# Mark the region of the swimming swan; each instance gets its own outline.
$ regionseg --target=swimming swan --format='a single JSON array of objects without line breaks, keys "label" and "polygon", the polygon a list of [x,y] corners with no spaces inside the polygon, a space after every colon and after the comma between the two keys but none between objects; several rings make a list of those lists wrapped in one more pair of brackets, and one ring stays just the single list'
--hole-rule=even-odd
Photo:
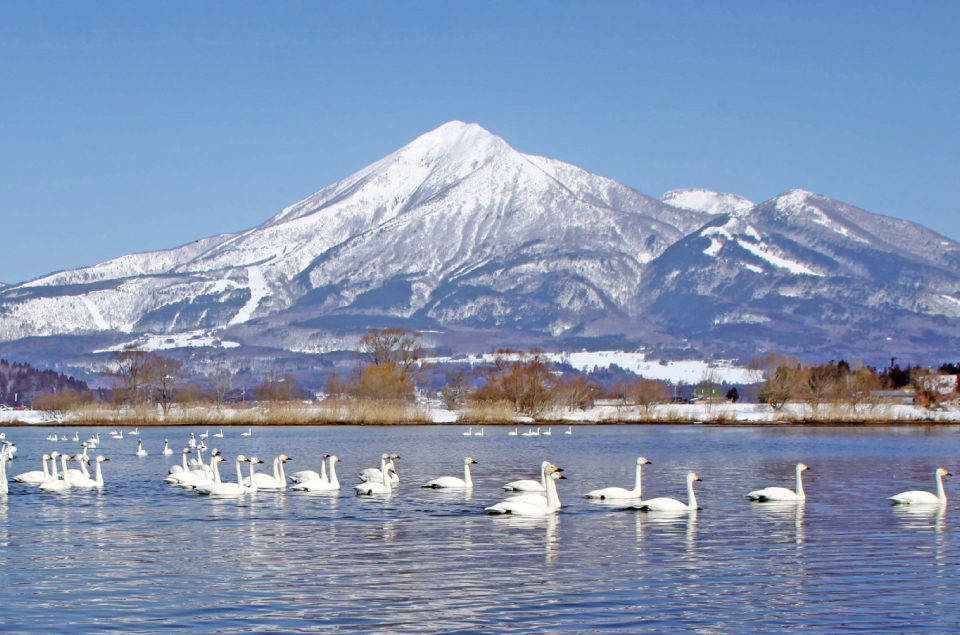
[{"label": "swimming swan", "polygon": [[510,436],[518,436],[518,428],[515,428],[515,430],[507,433]]},{"label": "swimming swan", "polygon": [[635,484],[632,490],[616,487],[611,487],[592,491],[586,494],[584,498],[611,499],[641,499],[641,473],[642,465],[651,463],[643,457],[636,458],[635,477]]},{"label": "swimming swan", "polygon": [[641,502],[636,508],[641,511],[651,512],[660,511],[689,511],[698,509],[694,491],[693,482],[702,480],[695,473],[689,472],[686,477],[688,500],[688,504],[684,504],[674,499],[666,498],[656,498]]},{"label": "swimming swan", "polygon": [[907,491],[888,498],[896,504],[942,504],[947,502],[947,498],[942,481],[942,476],[952,476],[946,469],[940,468],[935,469],[936,495],[925,491]]},{"label": "swimming swan", "polygon": [[38,485],[43,482],[51,479],[46,462],[51,459],[50,455],[44,454],[42,457],[42,471],[35,470],[19,474],[12,477],[13,481],[26,484]]},{"label": "swimming swan", "polygon": [[[287,486],[286,477],[283,470],[283,464],[292,458],[284,454],[280,454],[273,462],[273,475],[262,473],[256,473],[256,482],[257,488],[262,489],[274,490],[285,489]],[[249,477],[244,482],[248,487],[251,485]]]},{"label": "swimming swan", "polygon": [[[388,477],[380,482],[370,481],[353,486],[358,495],[363,495],[384,494],[388,495],[392,494],[392,480]],[[387,469],[387,463],[388,459],[392,460],[393,455],[383,454],[381,460],[381,473],[386,473]]]},{"label": "swimming swan", "polygon": [[802,478],[802,471],[811,469],[803,463],[796,464],[796,491],[792,491],[786,488],[780,487],[770,487],[750,492],[745,496],[750,500],[762,502],[769,501],[801,501],[805,500],[805,493],[803,489]]},{"label": "swimming swan", "polygon": [[218,463],[225,460],[222,456],[216,455],[211,457],[211,474],[205,478],[199,478],[182,482],[178,485],[184,489],[196,489],[202,486],[209,486],[222,483],[219,472]]},{"label": "swimming swan", "polygon": [[567,435],[573,435],[572,426],[568,426],[568,430],[563,433]]},{"label": "swimming swan", "polygon": [[71,488],[71,482],[66,463],[73,458],[68,455],[63,454],[60,455],[61,461],[61,466],[63,474],[63,480],[51,480],[40,484],[39,489],[46,491],[65,491]]},{"label": "swimming swan", "polygon": [[252,436],[252,428],[248,428],[248,431],[246,432],[241,433],[241,436],[243,436],[247,437]]},{"label": "swimming swan", "polygon": [[224,435],[223,434],[222,427],[219,432],[212,435],[213,437],[218,438],[223,438]]},{"label": "swimming swan", "polygon": [[138,441],[138,448],[136,452],[135,451],[135,456],[140,457],[145,457],[149,454],[142,447],[142,442],[139,438]]},{"label": "swimming swan", "polygon": [[325,455],[329,464],[329,479],[325,480],[319,479],[308,480],[294,485],[290,488],[297,491],[339,491],[341,487],[337,477],[335,464],[341,460],[335,455]]},{"label": "swimming swan", "polygon": [[471,436],[473,435],[472,431],[472,427],[466,432],[462,433],[462,436]]},{"label": "swimming swan", "polygon": [[[547,461],[544,461],[541,465],[541,483],[544,489],[544,492],[527,492],[510,496],[503,502],[525,502],[543,506],[548,505],[547,494],[551,486],[555,488],[555,482],[550,478],[550,474],[557,472],[562,472],[563,470]],[[558,498],[555,503],[558,510],[562,507]]]},{"label": "swimming swan", "polygon": [[[359,473],[359,478],[365,482],[383,482],[383,471],[376,468],[368,468]],[[388,462],[387,465],[387,473],[392,484],[399,484],[400,480],[393,460],[400,458],[396,453],[387,455]]]},{"label": "swimming swan", "polygon": [[169,443],[167,439],[165,439],[164,442],[164,448],[162,452],[163,455],[171,455],[174,453],[173,449],[169,447]]},{"label": "swimming swan", "polygon": [[108,458],[98,455],[96,459],[95,478],[91,479],[89,476],[85,477],[76,477],[71,474],[71,485],[75,488],[101,488],[104,486],[104,482],[101,467],[101,463],[109,460]]},{"label": "swimming swan", "polygon": [[326,470],[326,461],[330,455],[327,453],[322,454],[321,467],[321,471],[319,474],[313,470],[302,470],[294,473],[287,477],[294,483],[301,483],[314,480],[328,481]]},{"label": "swimming swan", "polygon": [[521,500],[506,500],[485,509],[492,514],[508,514],[520,516],[546,516],[556,513],[560,508],[559,499],[554,481],[567,478],[557,470],[548,475],[546,494],[546,503],[542,504]]},{"label": "swimming swan", "polygon": [[545,493],[546,489],[545,471],[549,466],[556,470],[561,471],[546,460],[541,465],[541,481],[526,479],[515,481],[505,484],[502,488],[509,491],[515,491],[536,492]]},{"label": "swimming swan", "polygon": [[469,457],[464,460],[464,479],[456,477],[448,476],[438,478],[430,481],[422,486],[423,488],[446,489],[469,489],[473,487],[473,483],[470,470],[470,465],[478,463]]},{"label": "swimming swan", "polygon": [[241,463],[246,462],[251,462],[255,459],[248,459],[242,454],[237,456],[236,463],[237,479],[236,483],[230,482],[199,486],[195,489],[199,494],[206,495],[224,497],[238,497],[244,494],[247,489],[244,484],[241,468]]}]

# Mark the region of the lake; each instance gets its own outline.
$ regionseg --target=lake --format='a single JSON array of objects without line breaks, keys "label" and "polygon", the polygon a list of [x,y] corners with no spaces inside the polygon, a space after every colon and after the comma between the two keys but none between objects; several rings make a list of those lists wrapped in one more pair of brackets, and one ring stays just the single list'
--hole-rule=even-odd
[{"label": "lake", "polygon": [[[485,427],[485,437],[462,437],[463,426],[371,427],[254,427],[252,437],[240,437],[240,428],[224,428],[225,438],[206,440],[228,458],[220,467],[225,481],[234,478],[235,455],[258,456],[269,464],[281,451],[293,457],[286,470],[318,469],[322,451],[339,455],[340,494],[261,491],[237,500],[211,499],[161,483],[180,455],[161,456],[164,438],[179,451],[194,428],[143,428],[140,434],[149,457],[134,457],[137,436],[112,441],[105,428],[81,428],[81,439],[99,429],[104,462],[105,489],[57,494],[14,483],[0,502],[0,561],[5,579],[0,631],[6,634],[141,633],[535,633],[764,633],[789,629],[813,633],[960,632],[959,557],[955,510],[891,507],[885,497],[909,489],[933,490],[935,467],[958,468],[960,427],[830,427],[582,426],[569,435],[510,437],[507,427]],[[550,460],[565,470],[557,489],[564,508],[552,518],[489,517],[482,508],[503,499],[502,484],[520,478],[538,478],[540,461]],[[696,470],[699,511],[671,516],[644,513],[583,499],[581,494],[603,486],[632,486],[637,455],[653,462],[644,468],[644,497],[667,496],[685,500],[684,474]],[[76,450],[78,443],[44,441],[51,428],[6,428],[19,450],[8,474],[38,469],[42,452]],[[400,489],[388,498],[354,497],[352,487],[361,468],[378,467],[381,452],[399,453]],[[808,500],[802,506],[747,502],[745,492],[770,485],[794,487],[794,465],[800,460],[811,467],[804,480]],[[475,458],[473,494],[420,489],[419,484],[442,475],[461,476],[464,456]],[[948,497],[958,491],[948,477]]]}]

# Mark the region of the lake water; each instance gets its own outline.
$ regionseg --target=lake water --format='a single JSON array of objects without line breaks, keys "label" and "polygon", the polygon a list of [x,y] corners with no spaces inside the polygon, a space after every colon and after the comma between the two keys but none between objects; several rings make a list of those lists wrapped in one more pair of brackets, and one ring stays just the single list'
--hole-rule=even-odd
[{"label": "lake water", "polygon": [[[55,495],[15,483],[0,501],[0,561],[4,583],[0,633],[146,633],[590,633],[770,633],[790,628],[803,633],[960,632],[960,553],[955,510],[893,508],[884,497],[909,489],[933,490],[934,467],[958,468],[960,428],[731,428],[692,426],[577,426],[572,436],[508,437],[506,427],[486,427],[484,438],[463,437],[464,427],[255,427],[252,438],[226,427],[224,439],[207,439],[229,459],[221,464],[224,480],[234,477],[233,460],[239,451],[269,461],[281,451],[294,457],[287,470],[319,469],[320,452],[337,453],[343,490],[338,495],[262,491],[239,500],[209,499],[160,482],[179,455],[160,456],[164,437],[182,449],[190,428],[145,428],[141,434],[150,457],[135,458],[136,436],[112,441],[101,428],[106,488]],[[503,482],[536,476],[542,459],[561,465],[569,480],[559,481],[562,512],[547,519],[491,517],[482,508],[501,499]],[[601,486],[632,486],[635,457],[643,455],[653,463],[644,469],[644,495],[685,498],[684,474],[696,470],[699,511],[668,518],[582,500],[582,493]],[[381,452],[398,452],[402,485],[391,498],[356,498],[351,487],[359,469],[378,466]],[[75,451],[76,442],[44,442],[50,428],[7,428],[6,433],[20,448],[9,474],[37,469],[43,451]],[[813,469],[804,475],[808,502],[799,506],[749,503],[743,493],[770,484],[793,487],[793,466],[801,460]],[[464,456],[475,458],[473,495],[420,489],[421,482],[443,475],[461,475]],[[948,496],[958,491],[948,477]]]}]

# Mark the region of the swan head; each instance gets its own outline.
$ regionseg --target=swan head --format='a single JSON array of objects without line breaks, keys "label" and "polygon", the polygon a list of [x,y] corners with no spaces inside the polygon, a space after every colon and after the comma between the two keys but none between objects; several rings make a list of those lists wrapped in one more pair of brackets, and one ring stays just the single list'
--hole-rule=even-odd
[{"label": "swan head", "polygon": [[191,450],[188,448],[184,448],[182,452],[185,455],[191,453]]},{"label": "swan head", "polygon": [[952,474],[947,470],[943,468],[937,468],[936,473],[936,475],[941,477],[946,476],[952,476]]},{"label": "swan head", "polygon": [[70,461],[75,460],[74,457],[64,454],[60,457],[66,461]]},{"label": "swan head", "polygon": [[687,478],[688,483],[692,483],[696,481],[702,481],[702,480],[696,473],[692,472],[688,473]]},{"label": "swan head", "polygon": [[248,462],[249,460],[248,458],[241,454],[242,455],[238,455],[237,460],[239,462]]},{"label": "swan head", "polygon": [[217,448],[213,448],[211,452],[211,456],[214,457],[216,457],[220,455],[220,451]]},{"label": "swan head", "polygon": [[556,480],[567,479],[567,477],[562,474],[559,473],[559,472],[555,472],[551,474],[550,473],[549,478]]},{"label": "swan head", "polygon": [[329,460],[331,460],[333,462],[340,462],[340,458],[335,455],[329,455]]},{"label": "swan head", "polygon": [[210,459],[214,462],[220,462],[225,461],[224,457],[218,455],[211,458],[213,459]]},{"label": "swan head", "polygon": [[389,458],[394,459],[398,459],[402,458],[398,455],[399,454],[394,453],[390,454]]},{"label": "swan head", "polygon": [[263,461],[256,457],[252,457],[247,461],[253,464],[264,463]]},{"label": "swan head", "polygon": [[390,458],[390,454],[386,453],[383,453],[381,457],[383,459],[381,460],[386,460]]},{"label": "swan head", "polygon": [[54,451],[50,453],[50,458],[54,458],[55,459],[59,457],[60,455],[61,454],[57,451]]},{"label": "swan head", "polygon": [[41,459],[45,461],[50,459],[51,457],[50,455],[46,454],[44,454]]},{"label": "swan head", "polygon": [[651,462],[650,461],[643,457],[639,457],[638,459],[637,457],[636,464],[638,465],[651,464]]},{"label": "swan head", "polygon": [[287,455],[283,454],[281,454],[278,458],[283,462],[294,460],[292,458]]},{"label": "swan head", "polygon": [[[101,455],[98,455],[97,459],[96,459],[98,463],[108,461],[111,459],[105,457]],[[88,458],[88,462],[89,464],[89,460]]]},{"label": "swan head", "polygon": [[466,464],[477,464],[477,462],[473,459],[469,457],[467,457],[464,462]]},{"label": "swan head", "polygon": [[798,463],[797,466],[797,470],[800,471],[810,470],[809,466],[806,466],[808,465],[802,463]]}]

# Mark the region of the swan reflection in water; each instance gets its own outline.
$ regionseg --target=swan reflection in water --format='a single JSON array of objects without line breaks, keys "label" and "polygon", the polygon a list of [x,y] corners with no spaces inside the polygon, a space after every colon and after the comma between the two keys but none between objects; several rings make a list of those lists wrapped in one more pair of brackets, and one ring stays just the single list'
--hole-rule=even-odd
[{"label": "swan reflection in water", "polygon": [[543,530],[543,545],[546,565],[556,563],[559,553],[560,544],[559,525],[559,518],[555,513],[544,516],[518,516],[507,514],[505,515],[491,515],[490,517],[498,527],[508,527],[512,529],[529,530]]},{"label": "swan reflection in water", "polygon": [[936,533],[940,534],[946,531],[946,503],[941,504],[921,505],[893,505],[892,508],[895,516],[907,529],[927,529],[932,526]]},{"label": "swan reflection in water", "polygon": [[636,538],[638,543],[642,542],[645,526],[677,527],[682,523],[685,524],[685,538],[687,551],[692,551],[695,545],[697,530],[697,509],[685,511],[635,512],[635,522]]},{"label": "swan reflection in water", "polygon": [[[792,538],[794,543],[798,545],[804,544],[806,536],[804,520],[805,510],[805,501],[800,500],[796,501],[773,501],[751,505],[751,510],[755,514],[775,522],[780,526],[789,520],[793,520],[794,529]],[[783,537],[788,537],[785,532]]]}]

